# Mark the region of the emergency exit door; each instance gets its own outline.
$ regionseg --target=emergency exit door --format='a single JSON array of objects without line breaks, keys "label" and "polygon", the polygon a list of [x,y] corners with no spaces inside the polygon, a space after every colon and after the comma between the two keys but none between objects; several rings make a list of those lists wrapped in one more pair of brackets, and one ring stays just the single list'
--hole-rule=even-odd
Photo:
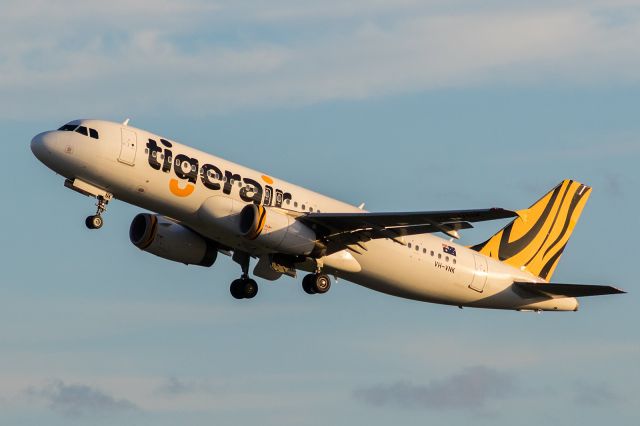
[{"label": "emergency exit door", "polygon": [[137,136],[135,131],[126,128],[122,128],[121,151],[118,160],[123,163],[134,166],[135,161],[136,152],[137,146]]}]

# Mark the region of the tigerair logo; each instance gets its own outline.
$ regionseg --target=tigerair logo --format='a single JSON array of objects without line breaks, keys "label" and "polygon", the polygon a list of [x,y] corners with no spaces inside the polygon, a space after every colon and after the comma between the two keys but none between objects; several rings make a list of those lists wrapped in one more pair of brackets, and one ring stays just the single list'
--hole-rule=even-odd
[{"label": "tigerair logo", "polygon": [[198,159],[182,154],[173,155],[172,149],[172,143],[164,139],[160,139],[161,147],[154,139],[149,139],[146,145],[148,153],[148,163],[151,168],[166,173],[171,173],[172,169],[176,177],[169,180],[169,189],[172,194],[178,197],[188,197],[194,192],[198,180],[210,191],[221,191],[228,196],[236,188],[241,199],[246,202],[279,207],[287,200],[291,200],[292,196],[289,192],[285,192],[272,186],[274,182],[272,178],[265,175],[260,176],[265,185],[253,179],[244,177],[230,170],[223,170],[213,164],[206,163],[201,165]]}]

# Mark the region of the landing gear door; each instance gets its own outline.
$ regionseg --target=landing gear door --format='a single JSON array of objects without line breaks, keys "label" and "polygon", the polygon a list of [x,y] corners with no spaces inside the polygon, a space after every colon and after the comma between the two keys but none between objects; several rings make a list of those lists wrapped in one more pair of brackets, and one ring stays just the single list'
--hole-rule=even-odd
[{"label": "landing gear door", "polygon": [[126,128],[122,128],[121,151],[118,160],[123,163],[133,166],[135,162],[136,151],[137,147],[137,137],[135,131]]},{"label": "landing gear door", "polygon": [[474,254],[475,269],[473,278],[471,283],[469,286],[470,288],[479,292],[482,292],[485,286],[487,279],[488,274],[488,270],[487,259],[483,256]]}]

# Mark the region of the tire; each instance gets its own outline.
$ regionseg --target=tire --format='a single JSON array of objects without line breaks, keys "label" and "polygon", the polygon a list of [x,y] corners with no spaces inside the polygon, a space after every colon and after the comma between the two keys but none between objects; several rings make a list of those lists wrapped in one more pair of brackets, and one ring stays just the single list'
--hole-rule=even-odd
[{"label": "tire", "polygon": [[314,283],[315,279],[315,275],[311,274],[308,274],[303,278],[302,283],[302,287],[306,294],[316,294]]},{"label": "tire", "polygon": [[244,298],[243,290],[242,285],[243,287],[243,281],[239,279],[237,279],[232,282],[230,286],[230,292],[232,296],[236,299],[240,299]]},{"label": "tire", "polygon": [[251,279],[247,279],[243,281],[242,288],[242,292],[244,297],[248,299],[254,298],[257,295],[258,291],[258,286],[255,280]]},{"label": "tire", "polygon": [[313,285],[315,291],[320,294],[323,294],[330,290],[331,285],[331,282],[329,276],[325,274],[319,274],[314,277],[314,287]]},{"label": "tire", "polygon": [[85,220],[85,224],[88,229],[95,229],[92,222],[93,216],[88,216]]}]

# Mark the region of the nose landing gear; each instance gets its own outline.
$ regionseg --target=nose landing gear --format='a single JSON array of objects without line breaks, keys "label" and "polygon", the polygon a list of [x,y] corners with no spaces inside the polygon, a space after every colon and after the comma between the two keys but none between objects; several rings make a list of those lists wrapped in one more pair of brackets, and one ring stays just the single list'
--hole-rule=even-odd
[{"label": "nose landing gear", "polygon": [[89,216],[85,219],[85,225],[90,229],[100,229],[103,225],[104,222],[102,218],[102,212],[106,211],[106,207],[108,203],[108,199],[100,195],[96,197],[98,201],[96,202],[97,210],[95,215]]},{"label": "nose landing gear", "polygon": [[103,189],[78,179],[65,179],[64,186],[83,195],[91,197],[96,197],[97,201],[96,205],[97,209],[95,215],[89,216],[85,219],[85,225],[90,229],[98,229],[102,227],[104,222],[101,215],[106,209],[108,202],[113,198],[113,194],[108,192]]}]

